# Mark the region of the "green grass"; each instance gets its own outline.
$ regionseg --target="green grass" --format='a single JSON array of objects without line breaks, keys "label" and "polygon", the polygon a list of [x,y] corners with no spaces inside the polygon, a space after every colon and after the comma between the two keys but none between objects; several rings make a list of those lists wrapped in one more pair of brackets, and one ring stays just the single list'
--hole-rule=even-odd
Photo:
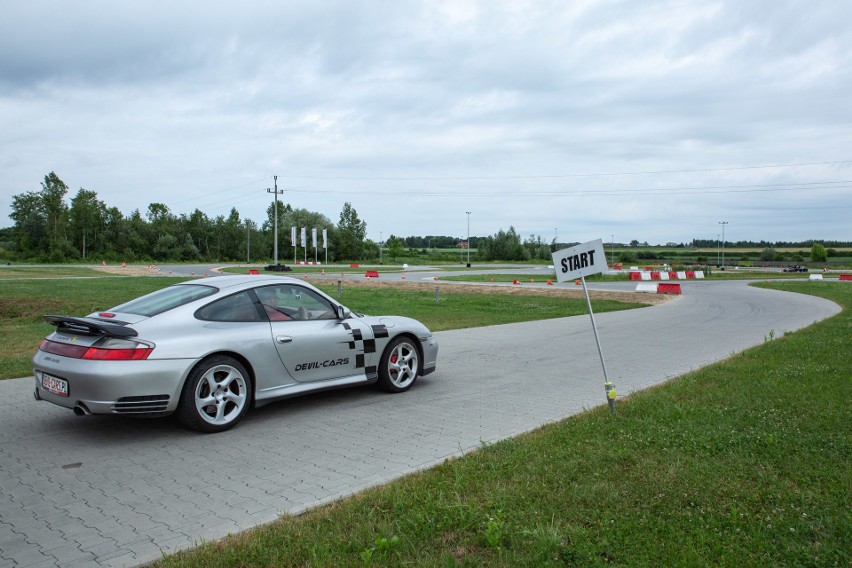
[{"label": "green grass", "polygon": [[[368,287],[347,287],[344,281],[340,301],[354,311],[370,314],[401,315],[418,319],[433,331],[485,326],[587,314],[588,310],[584,299],[539,296],[475,294],[454,291],[451,286],[439,287],[439,300],[436,305],[434,289],[409,289],[404,286],[372,290]],[[602,312],[644,307],[644,304],[620,302],[608,300],[592,300],[594,312]],[[337,285],[312,282],[331,296],[337,299]]]},{"label": "green grass", "polygon": [[70,266],[20,266],[8,267],[0,266],[0,280],[27,278],[38,278],[83,277],[103,277],[104,273],[85,267],[69,265]]},{"label": "green grass", "polygon": [[[532,274],[528,273],[488,274],[476,274],[444,277],[440,277],[440,280],[450,281],[471,282],[482,282],[509,283],[517,280],[521,285],[531,283],[544,283],[549,280],[556,282],[556,276],[554,272],[543,270],[541,272]],[[586,282],[598,282],[621,281],[628,280],[628,275],[622,275],[594,274],[586,277]]]},{"label": "green grass", "polygon": [[[64,279],[14,280],[3,283],[3,293],[0,299],[0,379],[32,375],[30,360],[42,339],[54,329],[41,318],[43,314],[83,315],[114,306],[136,297],[186,279],[166,277],[103,277],[103,273],[97,273],[102,277],[89,279]],[[41,277],[46,273],[42,268]],[[65,269],[55,269],[61,272]]]},{"label": "green grass", "polygon": [[822,295],[841,304],[845,312],[825,321],[618,402],[614,416],[601,407],[519,437],[484,447],[472,454],[324,507],[162,559],[158,566],[206,567],[211,566],[607,566],[848,566],[852,558],[850,509],[852,481],[852,417],[847,403],[852,391],[849,362],[852,358],[852,286],[835,283],[771,283],[768,287]]},{"label": "green grass", "polygon": [[[229,274],[246,274],[249,269],[256,269],[262,274],[276,274],[287,276],[299,277],[305,274],[318,274],[323,273],[331,275],[338,275],[342,273],[347,275],[356,274],[363,275],[368,268],[366,264],[357,268],[353,268],[347,265],[343,266],[334,266],[296,265],[288,264],[293,270],[289,272],[282,272],[278,273],[265,271],[263,267],[253,266],[229,266],[222,268],[222,272]],[[385,272],[402,272],[403,270],[401,266],[379,266],[378,270]],[[369,264],[371,270],[376,269],[375,265]]]},{"label": "green grass", "polygon": [[[508,283],[518,280],[522,285],[529,283],[532,279],[537,283],[543,283],[549,280],[556,282],[555,272],[543,271],[541,273],[531,274],[527,273],[491,274],[476,274],[441,277],[440,280],[466,282],[483,282]],[[705,280],[741,280],[808,279],[808,273],[791,273],[739,270],[705,272]],[[606,282],[629,281],[629,270],[621,274],[597,274],[586,277],[586,282]],[[837,274],[827,274],[824,278],[837,278]],[[675,283],[679,280],[671,280]]]},{"label": "green grass", "polygon": [[[83,315],[114,306],[144,294],[189,278],[156,277],[106,277],[95,279],[12,280],[4,283],[0,306],[0,379],[28,376],[32,372],[30,360],[41,341],[53,328],[41,319],[43,314]],[[436,304],[434,290],[395,288],[371,289],[367,287],[347,286],[344,280],[341,302],[354,311],[370,314],[402,315],[418,319],[434,331],[570,316],[587,313],[586,300],[532,296],[505,296],[457,293],[446,287],[441,290],[440,301]],[[597,312],[643,307],[643,305],[595,299],[593,309]],[[320,288],[337,299],[337,284],[320,284]]]}]

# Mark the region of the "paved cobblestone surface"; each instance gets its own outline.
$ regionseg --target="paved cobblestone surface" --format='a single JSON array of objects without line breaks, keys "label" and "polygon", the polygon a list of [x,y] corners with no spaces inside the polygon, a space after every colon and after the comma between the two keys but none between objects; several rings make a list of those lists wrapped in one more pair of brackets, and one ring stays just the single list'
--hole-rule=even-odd
[{"label": "paved cobblestone surface", "polygon": [[[137,420],[107,416],[76,417],[69,411],[32,399],[32,378],[0,381],[0,566],[134,566],[157,559],[164,552],[180,550],[328,502],[475,449],[478,445],[520,433],[604,402],[602,371],[587,316],[440,333],[439,371],[420,380],[409,393],[389,396],[370,387],[325,393],[277,403],[253,411],[237,428],[219,435],[202,435],[182,429],[171,419]],[[777,336],[838,312],[837,305],[815,298],[747,288],[741,282],[685,285],[685,296],[657,307],[596,316],[611,378],[623,395],[660,382],[763,341],[771,329]]]}]

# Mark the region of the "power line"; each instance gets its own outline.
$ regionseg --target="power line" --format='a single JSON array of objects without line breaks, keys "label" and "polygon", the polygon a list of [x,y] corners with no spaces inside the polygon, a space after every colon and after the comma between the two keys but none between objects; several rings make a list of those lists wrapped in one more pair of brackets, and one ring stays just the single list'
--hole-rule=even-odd
[{"label": "power line", "polygon": [[220,194],[231,191],[236,189],[240,189],[251,186],[255,186],[262,182],[269,180],[271,176],[266,176],[266,177],[240,184],[209,192],[206,192],[199,196],[188,197],[170,202],[168,205],[172,206],[211,196]]},{"label": "power line", "polygon": [[[852,188],[852,179],[842,181],[807,182],[786,184],[764,184],[744,185],[647,188],[600,189],[582,189],[559,191],[519,191],[522,196],[558,197],[587,196],[613,196],[637,194],[661,194],[676,195],[680,194],[697,195],[733,193],[755,193],[823,189],[830,190]],[[506,191],[436,191],[421,189],[383,191],[365,190],[334,190],[290,189],[295,193],[364,195],[387,196],[454,197],[458,196],[473,197],[506,196]]]},{"label": "power line", "polygon": [[552,179],[643,175],[685,173],[720,172],[779,168],[852,163],[852,160],[839,160],[837,161],[809,162],[768,165],[743,166],[723,168],[706,168],[667,170],[632,171],[622,172],[584,173],[543,175],[514,175],[492,176],[447,176],[425,177],[371,177],[349,176],[288,176],[288,179],[343,180],[382,181],[422,181],[481,180],[542,179]]}]

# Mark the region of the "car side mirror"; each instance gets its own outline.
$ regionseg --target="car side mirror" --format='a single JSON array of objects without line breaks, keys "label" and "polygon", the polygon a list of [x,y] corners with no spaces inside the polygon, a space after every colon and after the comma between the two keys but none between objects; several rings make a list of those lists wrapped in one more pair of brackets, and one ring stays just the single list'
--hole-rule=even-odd
[{"label": "car side mirror", "polygon": [[337,320],[343,320],[351,318],[351,311],[347,308],[341,305],[337,305]]}]

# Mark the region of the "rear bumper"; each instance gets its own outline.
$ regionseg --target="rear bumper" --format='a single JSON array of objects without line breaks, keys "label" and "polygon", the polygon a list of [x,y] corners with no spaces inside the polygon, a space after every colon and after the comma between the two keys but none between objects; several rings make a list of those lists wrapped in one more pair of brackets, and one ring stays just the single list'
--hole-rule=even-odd
[{"label": "rear bumper", "polygon": [[[32,359],[35,382],[35,397],[68,409],[83,408],[91,414],[170,414],[177,408],[182,387],[189,371],[195,363],[194,359],[127,361],[86,361],[55,356],[39,351]],[[41,383],[44,373],[67,382],[69,396],[62,396],[46,390]]]}]

